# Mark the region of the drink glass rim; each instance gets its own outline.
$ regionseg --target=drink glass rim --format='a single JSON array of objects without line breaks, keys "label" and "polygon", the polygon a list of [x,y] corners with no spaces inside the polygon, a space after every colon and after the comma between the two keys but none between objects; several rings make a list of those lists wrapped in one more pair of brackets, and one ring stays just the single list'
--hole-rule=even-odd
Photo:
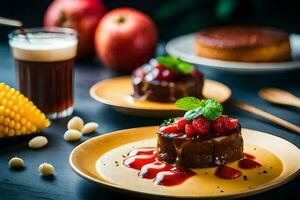
[{"label": "drink glass rim", "polygon": [[[71,28],[53,27],[35,27],[33,28],[26,28],[23,30],[27,33],[53,33],[53,35],[46,36],[44,37],[35,38],[33,39],[48,39],[53,38],[70,37],[74,37],[74,39],[77,39],[78,35],[78,32],[75,30]],[[9,40],[11,40],[23,34],[19,29],[17,29],[8,34]],[[26,36],[30,39],[33,38],[30,34]]]}]

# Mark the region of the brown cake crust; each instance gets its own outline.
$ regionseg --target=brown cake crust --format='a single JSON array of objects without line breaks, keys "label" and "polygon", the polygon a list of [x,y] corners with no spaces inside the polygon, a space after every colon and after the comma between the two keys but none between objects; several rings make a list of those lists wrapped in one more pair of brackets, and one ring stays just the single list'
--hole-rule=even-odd
[{"label": "brown cake crust", "polygon": [[158,158],[162,161],[169,163],[175,163],[179,165],[188,167],[197,168],[213,167],[218,166],[238,160],[243,158],[243,139],[241,135],[240,125],[234,132],[223,136],[218,137],[206,138],[188,138],[183,135],[182,136],[159,133],[158,134],[157,146]]},{"label": "brown cake crust", "polygon": [[281,30],[269,27],[253,26],[225,26],[223,27],[218,27],[205,29],[197,33],[196,36],[195,48],[197,55],[209,58],[225,60],[254,62],[263,62],[286,61],[291,59],[291,51],[288,33]]}]

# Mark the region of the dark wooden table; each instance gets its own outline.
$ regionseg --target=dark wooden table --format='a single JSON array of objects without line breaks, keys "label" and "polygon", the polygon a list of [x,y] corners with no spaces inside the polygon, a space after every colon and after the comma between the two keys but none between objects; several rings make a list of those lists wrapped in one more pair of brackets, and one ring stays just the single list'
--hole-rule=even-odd
[{"label": "dark wooden table", "polygon": [[[46,130],[42,134],[48,137],[49,143],[47,147],[39,150],[33,150],[26,147],[28,140],[14,141],[5,141],[0,143],[0,200],[47,199],[47,200],[58,199],[90,199],[134,199],[136,198],[110,191],[87,181],[75,174],[71,169],[68,162],[69,155],[73,148],[80,143],[80,142],[70,143],[65,142],[63,138],[63,134],[66,129],[67,119],[56,121]],[[77,63],[75,71],[75,111],[74,115],[79,115],[86,121],[95,121],[99,123],[100,127],[98,132],[89,136],[84,138],[81,142],[85,140],[97,135],[116,130],[127,128],[159,124],[162,120],[137,117],[132,117],[119,113],[108,107],[94,101],[89,95],[89,89],[95,82],[115,76],[121,75],[103,67],[98,61],[88,63]],[[229,85],[233,92],[233,98],[252,104],[296,124],[300,125],[299,110],[292,108],[275,106],[265,102],[258,97],[257,92],[259,88],[266,86],[276,86],[290,91],[299,96],[300,96],[300,71],[294,71],[286,73],[278,73],[266,75],[257,74],[247,75],[231,75],[227,73],[219,73],[205,70],[206,77],[217,80]],[[251,128],[271,133],[284,138],[300,147],[300,137],[280,127],[232,107],[225,105],[225,112],[233,116],[238,117],[244,128]],[[246,198],[249,199],[291,199],[299,194],[300,177],[284,185],[269,192]],[[15,73],[9,47],[5,44],[0,44],[0,82],[4,82],[12,86],[16,87],[15,77]],[[41,162],[47,162],[52,163],[55,167],[55,174],[54,178],[46,179],[39,176],[38,167]],[[25,168],[20,171],[15,171],[8,168],[8,160],[14,156],[22,157],[25,161]]]}]

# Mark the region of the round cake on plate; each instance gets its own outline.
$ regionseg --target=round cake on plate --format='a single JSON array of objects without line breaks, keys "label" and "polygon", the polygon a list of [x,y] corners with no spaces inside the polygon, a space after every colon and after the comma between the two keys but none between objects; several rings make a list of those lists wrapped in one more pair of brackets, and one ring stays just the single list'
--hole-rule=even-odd
[{"label": "round cake on plate", "polygon": [[[243,150],[243,140],[241,132],[241,127],[238,121],[238,119],[230,118],[226,115],[222,115],[222,105],[212,99],[204,100],[197,100],[191,97],[187,97],[179,100],[186,101],[185,105],[180,108],[188,108],[195,107],[187,112],[183,117],[172,118],[164,122],[159,128],[157,132],[157,153],[159,160],[172,164],[176,164],[182,166],[196,168],[202,168],[219,166],[236,161],[244,157]],[[199,108],[194,106],[198,104]]]},{"label": "round cake on plate", "polygon": [[202,96],[203,80],[203,74],[195,69],[189,64],[176,57],[164,56],[166,57],[159,57],[150,61],[134,71],[132,77],[132,82],[134,90],[133,97],[138,99],[158,102],[171,103],[175,102],[178,99],[184,97],[191,96],[199,98],[203,98]]},{"label": "round cake on plate", "polygon": [[286,32],[279,29],[259,26],[224,26],[222,27],[218,27],[210,28],[199,31],[196,35],[195,50],[197,55],[208,58],[233,61],[256,62],[275,62],[291,60],[291,50],[289,36]]}]

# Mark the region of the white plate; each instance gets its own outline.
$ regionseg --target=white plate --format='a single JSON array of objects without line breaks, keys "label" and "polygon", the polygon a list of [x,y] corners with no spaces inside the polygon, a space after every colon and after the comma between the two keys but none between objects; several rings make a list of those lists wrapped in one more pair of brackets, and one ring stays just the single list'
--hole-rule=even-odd
[{"label": "white plate", "polygon": [[244,62],[227,61],[214,59],[211,59],[198,56],[195,53],[194,47],[194,43],[195,33],[177,37],[169,41],[166,46],[166,50],[168,54],[179,57],[183,60],[190,63],[195,65],[197,67],[204,67],[212,69],[235,72],[262,72],[283,71],[295,69],[300,68],[300,35],[294,34],[290,34],[290,40],[292,51],[292,61],[282,62],[266,62],[262,63]]}]

